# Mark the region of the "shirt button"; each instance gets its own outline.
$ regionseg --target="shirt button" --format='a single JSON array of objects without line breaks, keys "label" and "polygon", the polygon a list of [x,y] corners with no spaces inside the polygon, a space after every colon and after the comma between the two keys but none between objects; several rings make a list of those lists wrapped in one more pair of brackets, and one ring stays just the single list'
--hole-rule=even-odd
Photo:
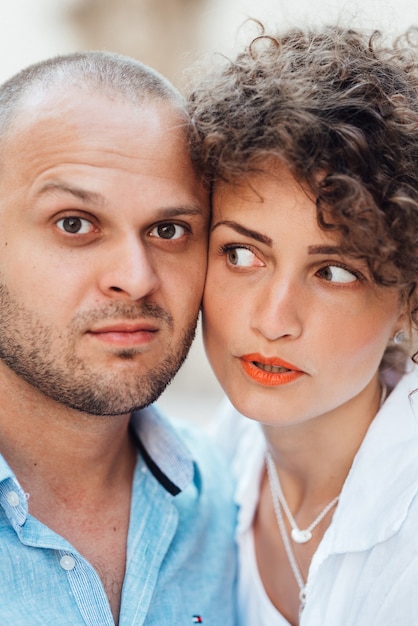
[{"label": "shirt button", "polygon": [[20,500],[19,496],[16,492],[12,490],[7,493],[6,496],[7,501],[10,506],[15,507],[19,506],[20,502]]},{"label": "shirt button", "polygon": [[75,559],[72,556],[68,555],[64,555],[60,560],[60,564],[63,569],[67,571],[71,571],[75,567],[76,563]]}]

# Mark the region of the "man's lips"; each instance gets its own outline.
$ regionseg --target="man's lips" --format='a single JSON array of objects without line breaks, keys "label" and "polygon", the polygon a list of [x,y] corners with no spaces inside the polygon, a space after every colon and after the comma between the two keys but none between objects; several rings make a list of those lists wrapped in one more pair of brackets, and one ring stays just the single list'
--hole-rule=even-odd
[{"label": "man's lips", "polygon": [[276,357],[266,357],[257,353],[251,353],[240,357],[241,364],[246,374],[253,380],[263,385],[272,386],[287,384],[295,380],[305,373],[295,365]]},{"label": "man's lips", "polygon": [[121,322],[108,324],[91,328],[86,333],[100,340],[110,343],[118,345],[130,346],[135,345],[141,345],[149,342],[155,335],[159,329],[157,325],[151,322],[136,322],[129,321],[125,322]]},{"label": "man's lips", "polygon": [[89,332],[94,333],[121,332],[129,333],[134,332],[153,332],[158,330],[158,326],[150,322],[139,322],[125,321],[127,322],[112,323],[96,327],[89,329]]}]

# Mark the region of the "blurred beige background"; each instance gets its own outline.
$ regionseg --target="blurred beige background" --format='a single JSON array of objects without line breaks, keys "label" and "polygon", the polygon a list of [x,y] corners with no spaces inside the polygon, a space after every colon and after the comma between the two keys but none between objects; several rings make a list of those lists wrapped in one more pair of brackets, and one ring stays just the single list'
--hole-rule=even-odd
[{"label": "blurred beige background", "polygon": [[[186,79],[184,70],[197,58],[216,51],[228,54],[236,45],[239,27],[247,17],[255,17],[281,28],[297,25],[339,21],[370,29],[379,28],[390,35],[395,34],[412,25],[418,25],[418,6],[415,0],[151,0],[0,0],[0,82],[28,64],[49,56],[81,49],[107,49],[135,57],[157,69],[182,89]],[[159,401],[164,411],[176,417],[184,417],[203,423],[210,417],[222,397],[222,393],[206,361],[199,332],[191,353],[181,371]]]},{"label": "blurred beige background", "polygon": [[80,49],[109,49],[136,57],[156,68],[181,88],[183,81],[183,70],[197,57],[206,52],[217,51],[228,52],[234,47],[238,28],[248,16],[256,17],[284,28],[296,24],[341,20],[370,28],[381,28],[386,31],[396,32],[418,21],[418,9],[415,0],[8,0],[0,0],[0,81],[25,65],[50,55]]}]

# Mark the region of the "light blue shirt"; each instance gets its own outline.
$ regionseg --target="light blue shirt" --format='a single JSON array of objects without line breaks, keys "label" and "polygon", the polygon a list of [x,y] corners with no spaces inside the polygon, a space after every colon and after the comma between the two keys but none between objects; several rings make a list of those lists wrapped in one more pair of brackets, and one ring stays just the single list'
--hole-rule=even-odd
[{"label": "light blue shirt", "polygon": [[[208,626],[234,626],[234,605],[235,554],[234,541],[235,509],[233,502],[231,481],[221,459],[200,433],[186,429],[177,432],[154,409],[150,407],[133,415],[131,424],[138,441],[140,451],[134,477],[130,524],[127,545],[126,573],[123,587],[119,626],[187,626],[198,623]],[[114,622],[102,583],[92,566],[65,540],[29,514],[27,498],[8,465],[0,455],[0,626],[113,626]]]}]

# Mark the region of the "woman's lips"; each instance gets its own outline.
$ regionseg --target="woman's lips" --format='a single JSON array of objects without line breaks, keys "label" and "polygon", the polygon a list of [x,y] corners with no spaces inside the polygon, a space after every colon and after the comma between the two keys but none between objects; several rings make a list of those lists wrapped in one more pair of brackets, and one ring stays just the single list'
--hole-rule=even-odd
[{"label": "woman's lips", "polygon": [[290,383],[302,376],[304,372],[300,370],[296,366],[277,357],[265,357],[257,353],[242,355],[240,361],[245,372],[251,379],[260,384],[267,386],[277,386]]}]

